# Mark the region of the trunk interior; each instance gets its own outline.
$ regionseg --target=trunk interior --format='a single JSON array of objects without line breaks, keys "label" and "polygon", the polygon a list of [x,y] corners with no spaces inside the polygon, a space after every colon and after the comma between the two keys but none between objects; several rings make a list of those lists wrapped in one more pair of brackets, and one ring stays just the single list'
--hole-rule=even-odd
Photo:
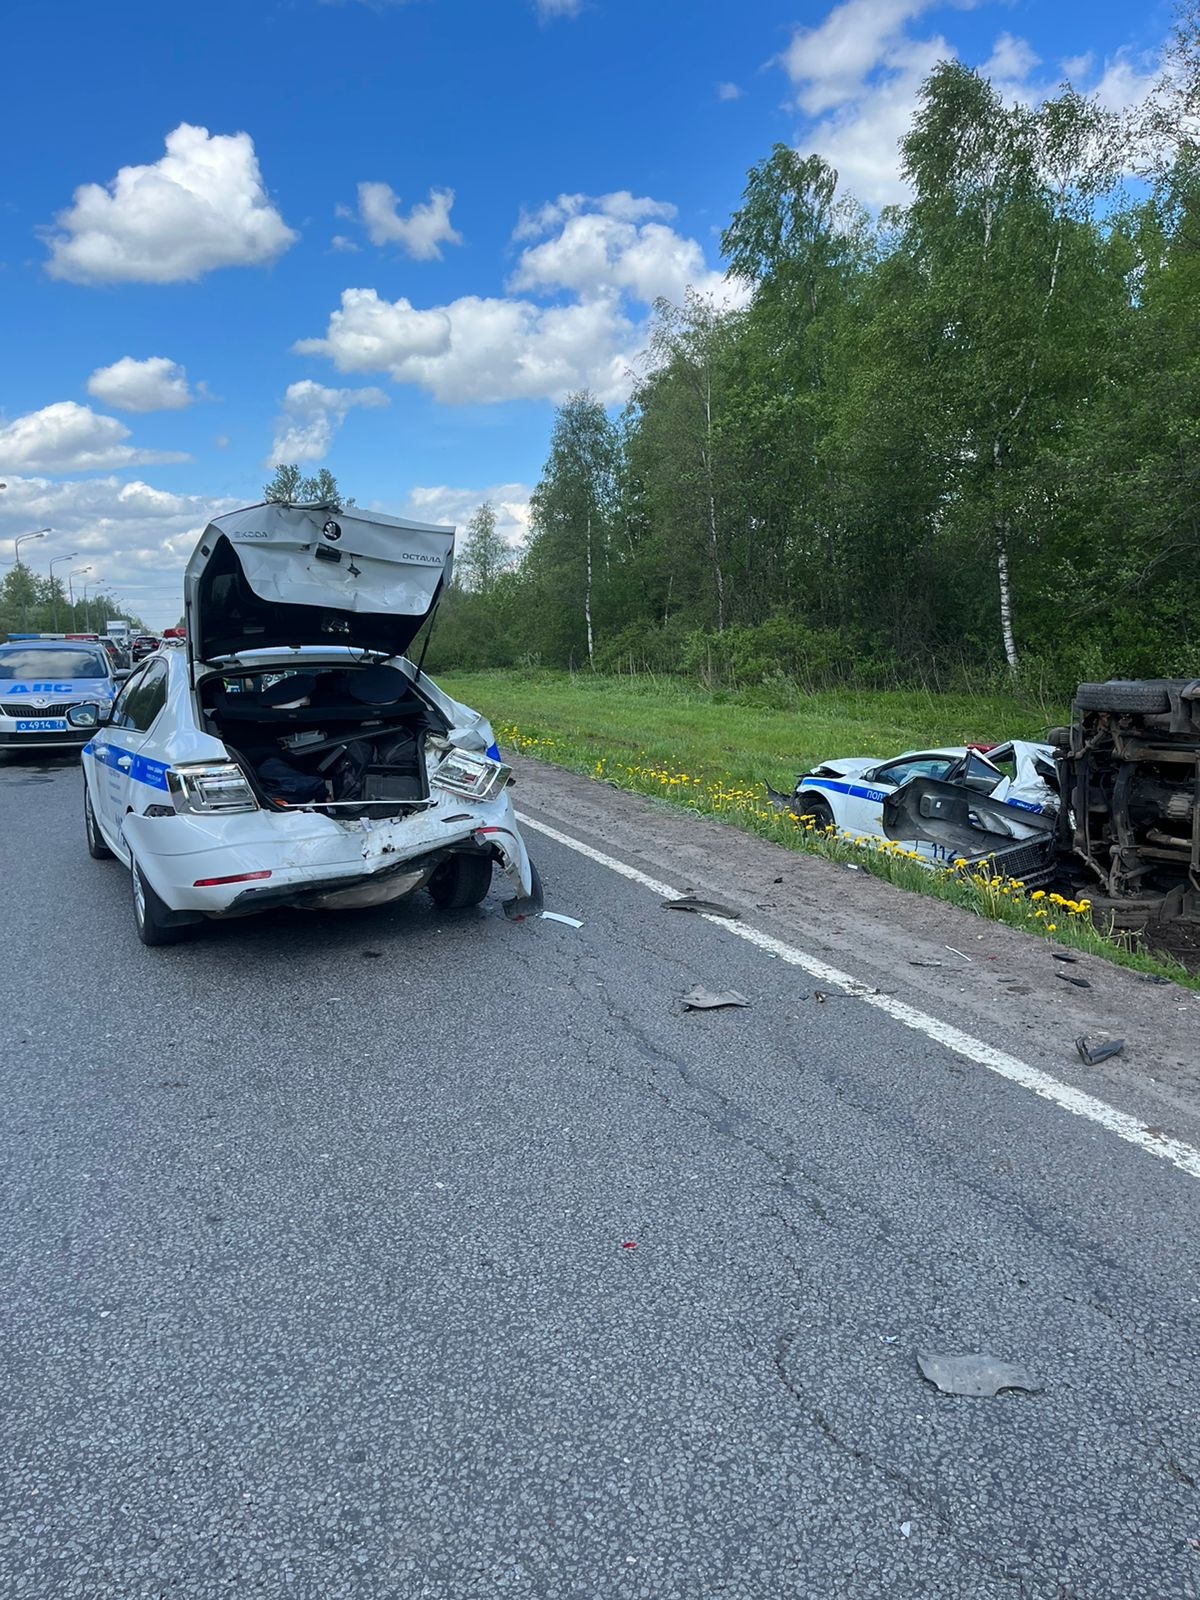
[{"label": "trunk interior", "polygon": [[201,683],[200,696],[206,730],[222,740],[246,771],[263,802],[275,809],[318,809],[338,818],[392,817],[423,808],[430,803],[425,748],[427,736],[447,732],[441,716],[417,695],[409,679],[393,666],[366,664],[315,667],[297,672],[262,672],[211,678]]}]

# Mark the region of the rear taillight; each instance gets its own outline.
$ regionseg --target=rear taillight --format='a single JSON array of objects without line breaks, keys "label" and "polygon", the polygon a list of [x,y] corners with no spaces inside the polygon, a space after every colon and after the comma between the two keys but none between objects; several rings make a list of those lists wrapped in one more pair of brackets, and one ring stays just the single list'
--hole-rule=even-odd
[{"label": "rear taillight", "polygon": [[252,789],[243,771],[235,762],[175,766],[167,771],[168,786],[177,812],[213,814],[257,811],[258,805]]},{"label": "rear taillight", "polygon": [[193,887],[204,887],[221,886],[236,883],[268,879],[271,875],[271,870],[260,870],[246,873],[195,880]]}]

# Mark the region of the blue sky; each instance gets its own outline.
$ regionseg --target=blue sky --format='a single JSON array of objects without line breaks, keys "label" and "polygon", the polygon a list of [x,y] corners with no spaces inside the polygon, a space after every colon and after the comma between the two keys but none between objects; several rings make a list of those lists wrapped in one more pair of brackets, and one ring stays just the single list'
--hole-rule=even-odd
[{"label": "blue sky", "polygon": [[12,159],[0,201],[0,480],[0,561],[11,560],[13,535],[50,524],[54,534],[23,552],[38,567],[69,552],[156,626],[176,620],[181,566],[209,514],[258,499],[273,457],[328,465],[360,503],[460,524],[485,494],[497,501],[507,536],[519,538],[557,400],[585,384],[616,406],[627,392],[655,295],[679,299],[689,284],[722,297],[717,235],[739,198],[747,169],[779,140],[827,154],[847,189],[872,206],[903,197],[894,154],[922,77],[939,57],[957,55],[1022,97],[1037,97],[1065,76],[1117,106],[1144,94],[1171,23],[1170,5],[1073,0],[945,5],[909,0],[686,3],[682,0],[211,0],[202,8],[123,0],[113,6],[21,0],[8,12],[4,143]]}]

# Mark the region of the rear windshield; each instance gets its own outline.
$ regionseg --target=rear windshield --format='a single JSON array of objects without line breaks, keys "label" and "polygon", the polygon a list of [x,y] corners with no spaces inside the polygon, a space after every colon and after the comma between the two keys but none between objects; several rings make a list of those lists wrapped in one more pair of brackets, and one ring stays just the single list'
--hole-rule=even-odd
[{"label": "rear windshield", "polygon": [[65,647],[51,649],[8,646],[0,648],[0,681],[25,680],[31,679],[56,681],[103,678],[108,676],[107,663],[95,650]]}]

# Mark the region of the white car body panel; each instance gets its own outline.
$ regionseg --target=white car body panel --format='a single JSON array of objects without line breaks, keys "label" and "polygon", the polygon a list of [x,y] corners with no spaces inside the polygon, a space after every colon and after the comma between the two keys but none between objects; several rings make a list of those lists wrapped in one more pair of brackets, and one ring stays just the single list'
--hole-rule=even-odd
[{"label": "white car body panel", "polygon": [[[1053,747],[1014,740],[984,753],[965,746],[906,752],[883,761],[858,758],[825,762],[798,778],[792,805],[802,815],[806,798],[817,797],[828,806],[839,832],[882,840],[887,838],[883,823],[883,802],[900,787],[879,774],[904,762],[948,760],[960,762],[972,754],[995,771],[997,782],[990,795],[1013,809],[1006,819],[1015,839],[1036,837],[1043,830],[1022,821],[1021,811],[1054,815],[1058,806],[1058,795],[1036,770],[1037,760],[1053,762]],[[903,846],[932,864],[945,864],[953,855],[946,847],[923,840],[903,841]],[[1011,758],[1015,761],[1016,777],[1010,780],[994,762]]]},{"label": "white car body panel", "polygon": [[[97,728],[83,750],[83,767],[95,821],[108,847],[129,866],[135,861],[143,878],[168,911],[185,917],[238,915],[273,904],[336,907],[384,903],[420,887],[454,847],[491,855],[514,889],[505,910],[518,916],[541,893],[505,786],[486,801],[440,787],[434,778],[447,749],[465,750],[500,765],[493,730],[485,717],[447,695],[408,660],[364,645],[356,629],[411,638],[437,597],[451,558],[453,531],[338,511],[340,561],[314,559],[311,540],[333,521],[328,509],[271,506],[223,517],[207,528],[187,569],[188,650],[162,650],[135,668],[129,687],[145,686],[144,669],[166,672],[165,701],[144,731],[112,722]],[[253,770],[235,759],[223,739],[206,730],[200,690],[210,679],[328,671],[351,675],[367,666],[391,668],[408,679],[414,695],[433,712],[424,748],[428,798],[396,802],[396,812],[346,815],[328,801],[285,803],[257,791]],[[240,766],[259,798],[257,810],[195,811],[181,798],[176,771],[202,765]],[[299,606],[297,632],[331,630],[335,641],[286,646],[275,639],[256,649],[256,636],[289,632],[292,606]],[[205,552],[218,548],[218,531],[228,542],[221,552],[223,591],[205,582]],[[231,594],[263,627],[237,638],[235,606],[221,610],[221,594]],[[207,627],[209,638],[224,632],[234,648],[205,661],[194,645]],[[349,645],[335,642],[343,619],[351,631]],[[125,720],[131,703],[119,699],[115,714]],[[231,570],[230,546],[242,571]]]}]

